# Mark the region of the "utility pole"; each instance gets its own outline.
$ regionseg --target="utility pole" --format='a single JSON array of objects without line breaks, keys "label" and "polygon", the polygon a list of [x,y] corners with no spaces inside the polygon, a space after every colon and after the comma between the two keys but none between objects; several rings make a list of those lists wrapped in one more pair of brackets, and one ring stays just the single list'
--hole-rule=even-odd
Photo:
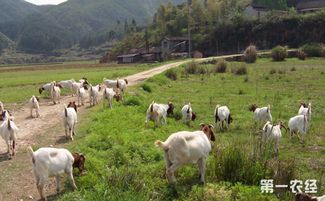
[{"label": "utility pole", "polygon": [[189,0],[187,1],[188,7],[188,58],[191,58],[191,37],[190,22],[190,10],[191,0]]}]

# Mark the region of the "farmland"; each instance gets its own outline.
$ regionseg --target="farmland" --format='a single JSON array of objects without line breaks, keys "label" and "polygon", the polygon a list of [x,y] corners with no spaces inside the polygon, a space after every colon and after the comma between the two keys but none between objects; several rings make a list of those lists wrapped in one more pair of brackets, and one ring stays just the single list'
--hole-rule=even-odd
[{"label": "farmland", "polygon": [[52,64],[47,65],[9,66],[0,66],[0,73],[1,78],[0,89],[0,100],[6,103],[11,102],[21,102],[25,101],[32,95],[38,95],[38,88],[44,84],[56,80],[56,81],[70,79],[79,79],[86,76],[91,82],[96,83],[101,82],[104,77],[113,79],[143,71],[158,65],[158,64],[121,65],[101,64],[91,64],[87,62],[81,62],[79,63],[74,63]]},{"label": "farmland", "polygon": [[[74,142],[68,144],[62,141],[63,129],[61,125],[54,125],[35,135],[29,142],[36,148],[51,145],[68,148],[73,152],[77,151],[86,154],[86,174],[76,177],[77,191],[73,191],[67,181],[60,195],[53,195],[53,183],[46,192],[50,200],[226,200],[279,200],[274,194],[260,194],[259,179],[276,178],[275,183],[288,184],[288,179],[317,179],[319,195],[324,194],[325,168],[325,136],[323,91],[325,90],[325,60],[313,58],[302,61],[295,59],[288,59],[284,62],[272,62],[267,58],[258,59],[257,63],[248,65],[238,62],[228,62],[227,73],[215,73],[215,64],[196,65],[198,74],[190,74],[186,64],[169,72],[176,75],[176,80],[169,79],[163,73],[153,77],[140,84],[128,88],[124,104],[113,102],[113,109],[105,109],[102,104],[80,112],[77,135]],[[214,123],[213,111],[216,104],[228,105],[234,120],[228,131],[222,131],[216,126],[217,139],[207,162],[206,186],[199,185],[196,165],[180,168],[177,172],[177,185],[168,185],[165,177],[165,165],[162,151],[153,146],[156,139],[165,140],[171,133],[182,130],[196,130],[201,122]],[[68,69],[66,66],[18,67],[3,68],[2,72],[5,81],[1,83],[15,92],[5,100],[11,103],[25,101],[30,94],[23,96],[21,88],[26,82],[32,93],[36,93],[40,83],[55,80],[75,78],[86,76],[94,83],[100,82],[104,76],[109,78],[120,77],[150,68],[156,65],[126,66],[116,67],[70,64]],[[259,106],[270,104],[274,122],[283,121],[286,125],[289,118],[296,115],[301,101],[312,102],[312,125],[303,146],[295,135],[291,143],[288,134],[284,132],[281,140],[279,158],[275,157],[272,144],[267,144],[265,148],[260,148],[260,127],[253,122],[252,113],[248,111],[249,104],[255,103]],[[12,161],[1,161],[0,168],[6,176],[0,179],[1,187],[0,196],[5,195],[4,199],[19,198],[28,199],[30,194],[38,198],[32,174],[30,160],[22,149]],[[159,103],[175,102],[175,117],[179,116],[179,112],[182,106],[190,101],[199,118],[189,126],[171,117],[167,119],[168,124],[155,129],[152,121],[146,129],[144,125],[146,108],[154,100]],[[280,200],[292,200],[292,194],[284,191],[277,191]],[[245,65],[248,74],[236,75],[234,72]],[[283,180],[275,177],[274,171],[277,167]],[[16,184],[8,189],[9,184]],[[1,93],[2,100],[6,97]],[[18,190],[23,186],[25,190]]]},{"label": "farmland", "polygon": [[[104,109],[102,105],[95,108],[93,113],[87,117],[86,123],[80,126],[76,140],[68,146],[71,150],[85,153],[87,157],[86,168],[88,172],[84,175],[75,179],[79,189],[73,193],[67,184],[65,193],[52,199],[57,200],[211,200],[279,200],[273,194],[260,194],[259,180],[269,178],[274,175],[270,166],[275,165],[282,175],[283,180],[279,179],[278,182],[286,182],[290,179],[317,179],[319,195],[325,193],[324,183],[325,179],[325,135],[324,114],[325,104],[323,100],[323,93],[325,89],[325,59],[309,59],[305,61],[289,59],[285,62],[271,62],[267,59],[260,59],[257,63],[247,65],[247,75],[236,75],[230,72],[244,64],[236,62],[228,63],[227,73],[212,73],[214,65],[207,64],[200,67],[211,73],[193,75],[186,73],[184,66],[176,69],[177,78],[174,82],[162,74],[149,79],[143,83],[128,89],[124,105],[115,103],[112,110]],[[196,166],[186,166],[178,170],[177,178],[178,182],[175,186],[168,185],[165,179],[163,153],[152,145],[156,139],[165,140],[171,133],[182,130],[196,130],[201,122],[213,123],[213,111],[216,104],[229,105],[234,120],[228,131],[222,132],[216,126],[217,140],[207,162],[206,186],[199,186]],[[312,102],[312,123],[305,142],[303,146],[295,135],[291,143],[288,134],[284,132],[280,144],[280,153],[277,159],[274,154],[272,145],[266,145],[265,149],[259,150],[259,128],[252,120],[252,113],[248,111],[249,104],[255,103],[260,106],[270,104],[274,121],[283,121],[287,123],[289,118],[296,115],[301,101]],[[153,99],[161,104],[172,100],[176,106],[176,111],[180,111],[181,105],[191,102],[193,109],[198,114],[198,119],[190,127],[172,118],[168,118],[168,124],[155,129],[151,121],[147,129],[144,124],[146,109]],[[281,200],[292,200],[292,194],[280,191]],[[227,172],[226,164],[232,173]]]}]

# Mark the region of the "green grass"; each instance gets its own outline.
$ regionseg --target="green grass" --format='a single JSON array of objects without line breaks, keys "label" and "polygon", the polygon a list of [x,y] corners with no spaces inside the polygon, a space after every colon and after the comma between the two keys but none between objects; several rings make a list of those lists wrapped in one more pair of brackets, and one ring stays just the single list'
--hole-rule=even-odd
[{"label": "green grass", "polygon": [[[323,97],[325,89],[325,59],[309,59],[302,61],[295,59],[288,59],[284,62],[270,62],[270,59],[259,59],[256,63],[247,65],[248,75],[235,75],[230,72],[223,74],[189,75],[184,72],[184,66],[177,69],[178,79],[173,81],[166,77],[163,73],[147,80],[144,84],[150,87],[151,93],[145,91],[141,88],[142,84],[128,89],[126,100],[130,103],[136,102],[138,104],[115,104],[113,110],[105,109],[98,105],[97,112],[91,114],[87,124],[81,125],[75,141],[69,146],[72,151],[80,151],[86,154],[86,174],[75,179],[79,189],[73,192],[68,189],[66,193],[55,199],[62,200],[235,200],[278,200],[275,195],[261,194],[257,183],[246,179],[251,175],[259,179],[272,174],[266,171],[259,165],[260,158],[254,163],[255,157],[250,153],[255,153],[259,129],[253,122],[253,114],[247,110],[250,104],[255,103],[259,106],[270,104],[273,118],[276,122],[281,120],[287,123],[289,118],[297,114],[300,101],[312,101],[312,121],[311,128],[307,135],[305,147],[300,143],[296,137],[290,143],[288,133],[284,132],[280,144],[280,152],[279,159],[284,164],[282,173],[286,173],[293,168],[295,173],[293,178],[305,180],[314,178],[318,180],[319,194],[325,194],[325,136],[324,115],[325,103]],[[216,127],[217,139],[207,163],[206,186],[198,186],[198,175],[196,166],[186,166],[178,170],[176,176],[178,183],[174,186],[168,185],[164,175],[165,167],[162,151],[154,147],[154,141],[158,139],[165,140],[171,133],[182,130],[196,130],[201,122],[213,123],[213,111],[216,104],[227,105],[230,109],[234,120],[227,132],[221,132]],[[160,103],[174,102],[178,112],[185,103],[191,102],[193,109],[197,114],[197,121],[188,126],[180,122],[168,117],[167,125],[154,129],[153,122],[149,123],[148,128],[144,128],[145,113],[148,106],[154,100]],[[241,183],[230,183],[222,181],[216,164],[239,156],[239,164],[251,164],[252,168],[241,170],[237,167],[244,175],[240,175]],[[273,147],[269,145],[266,154],[259,155],[269,161],[277,161],[272,153]],[[236,155],[236,149],[227,151],[223,160],[218,157],[222,151],[235,146],[242,151],[240,155]],[[239,62],[228,62],[229,68],[240,66]],[[288,193],[280,199],[285,200],[293,200]],[[270,69],[275,69],[276,73],[269,75]],[[206,65],[205,68],[212,69],[213,65]],[[265,175],[254,175],[255,171],[260,173]],[[294,161],[292,167],[288,161]],[[294,67],[296,71],[290,71]]]},{"label": "green grass", "polygon": [[[104,77],[111,79],[122,77],[149,69],[160,64],[148,64],[126,65],[114,65],[79,63],[73,63],[69,64],[48,65],[26,66],[19,66],[18,69],[13,67],[8,67],[4,69],[0,69],[0,75],[1,79],[0,88],[0,100],[5,103],[20,102],[26,101],[33,95],[38,95],[38,88],[44,84],[54,80],[59,81],[61,80],[72,79],[78,80],[83,77],[87,77],[93,84],[101,82]],[[67,90],[63,90],[64,95]],[[43,96],[47,96],[44,93]]]}]

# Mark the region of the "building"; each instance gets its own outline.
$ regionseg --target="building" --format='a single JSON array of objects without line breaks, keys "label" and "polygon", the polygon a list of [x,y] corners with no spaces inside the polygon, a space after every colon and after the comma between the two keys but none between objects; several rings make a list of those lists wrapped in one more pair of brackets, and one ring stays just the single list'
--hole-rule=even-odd
[{"label": "building", "polygon": [[263,16],[267,14],[270,10],[270,9],[264,6],[253,4],[249,4],[245,7],[244,14],[245,15],[251,17],[256,17],[258,18]]},{"label": "building", "polygon": [[315,12],[321,10],[325,10],[325,0],[301,0],[299,1],[298,2],[296,8],[299,13],[304,13]]},{"label": "building", "polygon": [[163,55],[163,56],[174,54],[188,53],[189,44],[189,40],[188,37],[166,37],[162,40],[161,45],[161,51]]},{"label": "building", "polygon": [[135,54],[129,54],[121,55],[117,56],[117,62],[120,64],[131,63],[135,63],[140,61],[141,59],[141,55],[137,53],[133,53]]}]

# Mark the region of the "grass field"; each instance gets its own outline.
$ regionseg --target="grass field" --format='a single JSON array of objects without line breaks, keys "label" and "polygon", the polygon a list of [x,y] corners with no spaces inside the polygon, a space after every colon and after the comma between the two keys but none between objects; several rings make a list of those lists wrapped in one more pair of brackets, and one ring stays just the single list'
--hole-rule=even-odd
[{"label": "grass field", "polygon": [[[83,77],[87,77],[93,84],[101,82],[103,78],[114,79],[146,70],[161,64],[148,64],[126,65],[96,64],[84,63],[66,63],[62,64],[41,65],[15,66],[11,66],[7,67],[3,66],[0,69],[0,75],[1,79],[0,88],[0,101],[7,103],[27,101],[33,94],[38,96],[38,88],[44,84],[54,80],[59,81],[61,80],[72,79],[78,80]],[[64,89],[63,94],[67,91]]]},{"label": "grass field", "polygon": [[[128,89],[124,105],[113,103],[113,109],[106,109],[101,105],[97,106],[97,111],[91,114],[80,127],[76,139],[70,146],[70,150],[84,152],[87,158],[86,165],[87,173],[75,179],[79,190],[72,192],[68,183],[64,194],[53,199],[58,200],[240,200],[292,200],[292,194],[287,191],[277,191],[278,198],[273,194],[260,194],[259,180],[274,178],[275,184],[289,184],[290,179],[317,179],[318,190],[319,194],[325,194],[325,127],[324,123],[325,103],[323,99],[325,88],[325,59],[310,59],[303,61],[290,59],[285,62],[271,62],[267,59],[260,59],[254,64],[247,65],[247,75],[235,75],[230,72],[230,68],[236,68],[242,64],[235,62],[228,63],[228,72],[221,74],[187,75],[184,71],[184,66],[177,69],[177,81],[172,81],[163,74],[156,76],[137,86]],[[196,166],[186,166],[178,170],[176,177],[178,181],[176,185],[168,185],[165,176],[165,166],[162,151],[154,147],[154,141],[158,139],[165,140],[171,133],[182,130],[197,130],[200,122],[213,123],[213,111],[216,104],[227,105],[230,109],[234,120],[228,131],[222,132],[216,127],[217,139],[207,162],[206,185],[202,186],[198,184],[198,175]],[[268,144],[265,149],[259,147],[259,126],[253,123],[253,114],[247,110],[250,104],[255,103],[260,106],[271,105],[271,110],[274,121],[283,121],[287,123],[289,118],[296,115],[301,101],[312,102],[312,123],[305,142],[303,146],[296,137],[290,142],[288,133],[283,132],[283,136],[280,143],[280,153],[278,158],[274,156],[272,144]],[[172,118],[168,118],[168,124],[155,129],[151,121],[148,128],[144,128],[145,113],[148,106],[153,100],[161,104],[172,100],[176,106],[175,110],[179,112],[182,106],[190,101],[194,110],[198,116],[197,121],[188,126]],[[214,65],[202,65],[207,70],[212,70]],[[152,92],[147,93],[149,87]]]}]

